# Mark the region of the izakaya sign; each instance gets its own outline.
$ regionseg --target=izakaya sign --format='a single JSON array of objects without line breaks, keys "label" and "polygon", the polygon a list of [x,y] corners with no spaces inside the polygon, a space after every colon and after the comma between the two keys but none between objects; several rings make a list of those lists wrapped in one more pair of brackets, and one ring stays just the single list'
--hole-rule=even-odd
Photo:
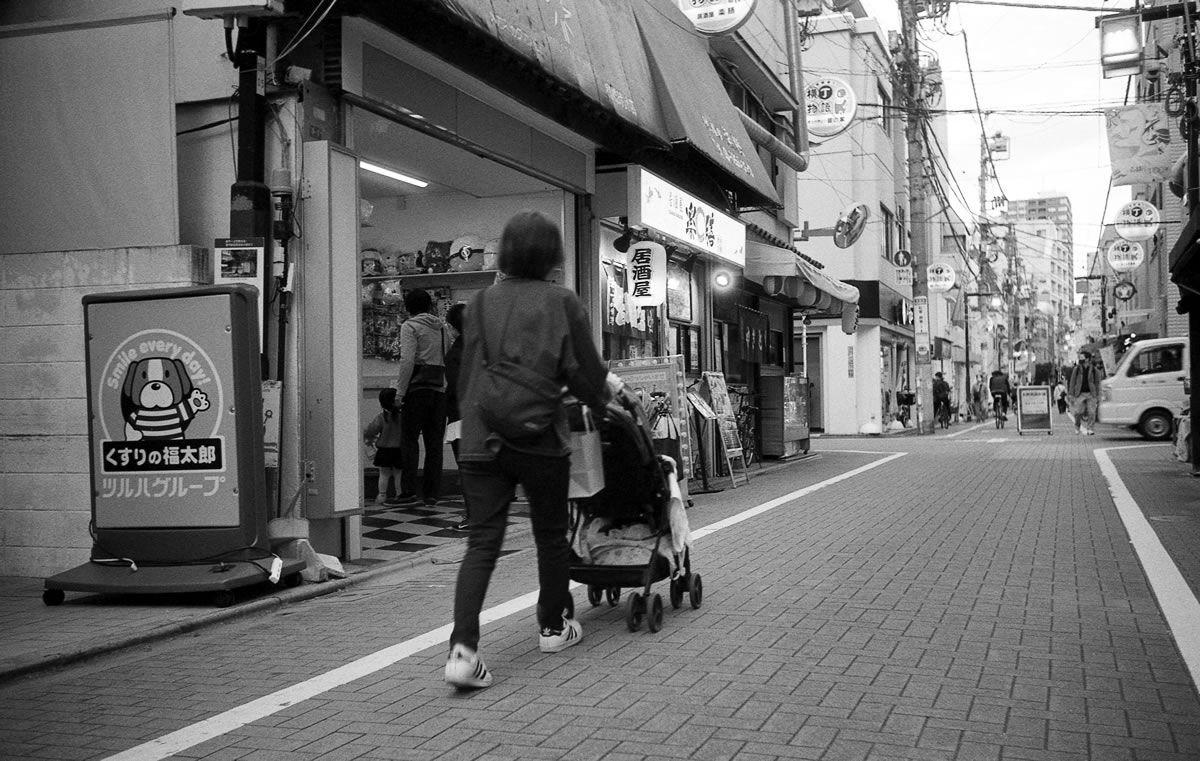
[{"label": "izakaya sign", "polygon": [[1139,243],[1126,240],[1116,240],[1108,248],[1106,254],[1107,262],[1115,272],[1127,272],[1135,269],[1144,262],[1145,254],[1143,246]]},{"label": "izakaya sign", "polygon": [[1123,205],[1118,212],[1114,224],[1117,234],[1126,240],[1133,241],[1142,241],[1152,238],[1156,233],[1159,227],[1159,210],[1152,204],[1143,200],[1134,200]]},{"label": "izakaya sign", "polygon": [[805,91],[807,128],[810,133],[819,137],[833,137],[849,127],[855,115],[857,107],[857,98],[851,86],[845,81],[835,77],[826,77],[808,84]]},{"label": "izakaya sign", "polygon": [[631,226],[649,228],[739,267],[744,267],[746,260],[746,231],[743,223],[679,189],[662,179],[639,167],[629,169],[629,222]]},{"label": "izakaya sign", "polygon": [[667,257],[665,247],[650,240],[631,244],[628,255],[630,286],[628,297],[629,305],[635,307],[656,307],[662,304],[666,298],[667,280]]},{"label": "izakaya sign", "polygon": [[677,0],[680,9],[698,31],[709,36],[717,36],[731,33],[743,25],[753,13],[757,0]]},{"label": "izakaya sign", "polygon": [[950,290],[954,285],[956,281],[956,273],[953,267],[939,263],[935,263],[927,266],[927,283],[929,292],[945,292]]}]

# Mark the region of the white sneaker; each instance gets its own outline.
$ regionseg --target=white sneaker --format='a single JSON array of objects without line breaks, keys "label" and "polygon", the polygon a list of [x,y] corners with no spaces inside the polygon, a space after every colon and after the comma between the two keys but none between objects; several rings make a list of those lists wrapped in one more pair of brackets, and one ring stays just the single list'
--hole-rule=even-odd
[{"label": "white sneaker", "polygon": [[539,638],[539,649],[545,653],[556,653],[579,643],[582,638],[582,627],[576,620],[564,617],[562,629],[556,630],[546,627],[541,630]]},{"label": "white sneaker", "polygon": [[445,682],[460,689],[471,689],[486,688],[492,684],[493,678],[490,672],[478,654],[462,644],[456,644],[452,649],[446,664],[444,675]]}]

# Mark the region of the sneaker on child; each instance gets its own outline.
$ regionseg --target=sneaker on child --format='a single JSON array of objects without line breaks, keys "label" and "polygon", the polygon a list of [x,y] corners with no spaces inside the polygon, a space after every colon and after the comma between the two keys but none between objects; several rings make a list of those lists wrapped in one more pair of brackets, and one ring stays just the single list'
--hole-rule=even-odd
[{"label": "sneaker on child", "polygon": [[564,617],[560,628],[556,629],[545,627],[541,629],[539,640],[539,649],[545,653],[556,653],[579,643],[582,638],[582,627],[576,620]]},{"label": "sneaker on child", "polygon": [[456,644],[452,649],[446,664],[444,674],[445,682],[460,689],[473,689],[486,688],[492,684],[493,678],[483,661],[476,652],[462,644]]}]

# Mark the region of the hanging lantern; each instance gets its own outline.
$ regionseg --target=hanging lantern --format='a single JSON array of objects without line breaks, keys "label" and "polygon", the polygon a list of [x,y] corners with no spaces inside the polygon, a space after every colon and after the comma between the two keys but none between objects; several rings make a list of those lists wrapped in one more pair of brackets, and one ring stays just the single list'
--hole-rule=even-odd
[{"label": "hanging lantern", "polygon": [[634,307],[658,307],[665,301],[667,286],[667,257],[665,248],[660,244],[650,241],[642,241],[630,246],[628,253],[629,293],[629,306]]}]

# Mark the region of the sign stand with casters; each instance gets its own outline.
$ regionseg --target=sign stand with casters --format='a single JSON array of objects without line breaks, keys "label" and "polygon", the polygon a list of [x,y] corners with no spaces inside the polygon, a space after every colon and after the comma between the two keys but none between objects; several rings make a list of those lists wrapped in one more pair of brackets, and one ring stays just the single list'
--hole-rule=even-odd
[{"label": "sign stand with casters", "polygon": [[1017,390],[1017,400],[1016,411],[1018,431],[1020,436],[1027,432],[1044,432],[1052,436],[1051,394],[1052,390],[1050,386],[1019,386]]},{"label": "sign stand with casters", "polygon": [[277,557],[270,548],[267,529],[269,505],[265,493],[257,289],[242,284],[85,295],[83,299],[86,361],[93,549],[88,563],[46,579],[42,601],[51,606],[63,602],[66,591],[143,594],[212,592],[219,608],[234,603],[234,589],[267,582],[298,585],[305,561]]}]

